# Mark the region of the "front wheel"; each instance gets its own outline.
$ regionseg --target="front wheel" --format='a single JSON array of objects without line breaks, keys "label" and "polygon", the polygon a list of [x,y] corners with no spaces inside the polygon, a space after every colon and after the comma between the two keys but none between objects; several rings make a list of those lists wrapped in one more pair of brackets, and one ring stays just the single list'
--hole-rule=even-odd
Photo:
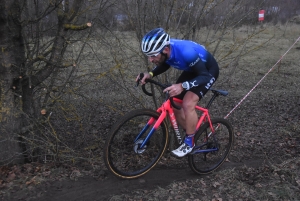
[{"label": "front wheel", "polygon": [[233,144],[234,138],[233,129],[230,123],[225,119],[220,118],[216,118],[211,120],[215,133],[211,132],[210,124],[207,122],[201,126],[199,130],[195,136],[195,147],[192,153],[188,157],[189,166],[195,173],[200,174],[207,174],[212,172],[222,165],[228,156]]},{"label": "front wheel", "polygon": [[[145,174],[154,167],[162,156],[167,147],[168,141],[168,132],[166,123],[164,120],[158,128],[154,129],[154,132],[151,137],[147,137],[154,124],[159,117],[159,113],[153,110],[145,109],[135,110],[122,117],[114,126],[110,131],[104,147],[104,161],[108,169],[115,175],[122,178],[129,179],[136,178]],[[151,118],[152,125],[148,125]]]}]

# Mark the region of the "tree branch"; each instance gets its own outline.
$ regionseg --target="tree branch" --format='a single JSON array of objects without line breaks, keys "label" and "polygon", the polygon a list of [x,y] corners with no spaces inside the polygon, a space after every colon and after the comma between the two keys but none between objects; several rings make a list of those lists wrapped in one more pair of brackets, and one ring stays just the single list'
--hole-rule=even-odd
[{"label": "tree branch", "polygon": [[65,24],[63,25],[65,29],[74,30],[74,31],[83,30],[88,28],[92,26],[91,22],[88,22],[88,23],[80,25],[69,24]]}]

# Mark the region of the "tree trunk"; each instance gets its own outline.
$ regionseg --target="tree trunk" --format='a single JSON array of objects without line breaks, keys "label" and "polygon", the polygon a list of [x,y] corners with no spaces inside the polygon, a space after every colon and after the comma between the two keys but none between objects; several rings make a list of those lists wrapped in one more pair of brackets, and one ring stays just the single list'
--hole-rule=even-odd
[{"label": "tree trunk", "polygon": [[21,93],[21,79],[22,65],[25,59],[23,39],[21,33],[21,26],[19,22],[20,14],[20,9],[16,1],[0,0],[0,54],[0,164],[15,163],[19,163],[23,161],[22,150],[18,138],[19,138],[22,124],[22,101],[20,97]]}]

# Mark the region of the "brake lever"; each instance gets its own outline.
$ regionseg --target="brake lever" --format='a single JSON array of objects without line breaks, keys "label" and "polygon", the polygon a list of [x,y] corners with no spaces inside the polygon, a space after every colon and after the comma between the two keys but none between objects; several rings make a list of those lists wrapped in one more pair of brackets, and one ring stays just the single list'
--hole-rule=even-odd
[{"label": "brake lever", "polygon": [[143,72],[142,74],[141,72],[137,81],[136,86],[137,88],[140,82],[144,76]]},{"label": "brake lever", "polygon": [[165,94],[166,94],[165,96],[166,98],[165,97],[166,100],[170,98],[170,95],[168,90]]},{"label": "brake lever", "polygon": [[[169,91],[168,91],[164,94],[166,94],[166,99],[164,100],[170,99],[170,100],[172,107],[173,107],[178,110],[182,109],[181,108],[181,107],[175,104],[173,100],[173,97],[170,97]],[[165,84],[166,88],[172,85],[166,85]]]}]

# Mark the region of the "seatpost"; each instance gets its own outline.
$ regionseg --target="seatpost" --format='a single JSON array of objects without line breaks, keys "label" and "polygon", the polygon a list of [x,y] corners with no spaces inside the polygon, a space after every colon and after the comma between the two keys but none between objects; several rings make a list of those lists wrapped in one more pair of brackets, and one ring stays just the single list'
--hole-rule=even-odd
[{"label": "seatpost", "polygon": [[214,100],[214,99],[220,94],[216,93],[213,92],[214,95],[212,97],[209,102],[206,106],[205,108],[208,109],[209,109],[209,108]]}]

